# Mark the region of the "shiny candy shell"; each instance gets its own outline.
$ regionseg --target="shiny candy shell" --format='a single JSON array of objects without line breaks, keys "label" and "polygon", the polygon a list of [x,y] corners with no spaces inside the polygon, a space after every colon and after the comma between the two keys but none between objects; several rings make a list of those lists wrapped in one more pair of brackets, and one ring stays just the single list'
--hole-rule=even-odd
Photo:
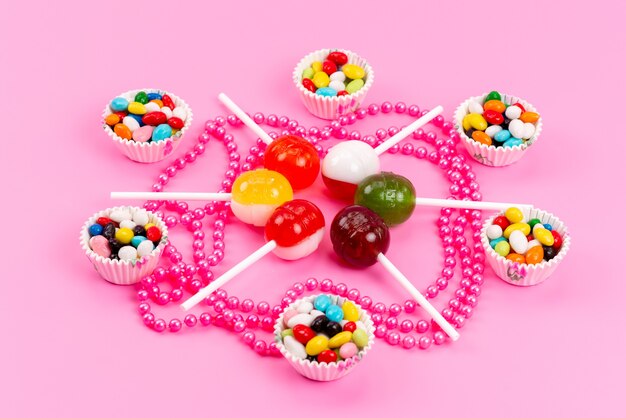
[{"label": "shiny candy shell", "polygon": [[115,236],[115,238],[123,244],[129,244],[133,238],[134,234],[131,229],[127,228],[120,228],[116,231]]},{"label": "shiny candy shell", "polygon": [[361,79],[365,77],[365,72],[363,68],[357,65],[353,64],[347,64],[343,65],[342,70],[346,76],[346,78],[354,80],[357,79]]},{"label": "shiny candy shell", "polygon": [[109,214],[109,218],[113,221],[119,223],[123,221],[124,220],[132,220],[132,215],[130,211],[131,210],[123,209],[116,209]]},{"label": "shiny candy shell", "polygon": [[349,83],[348,84],[345,89],[349,94],[353,94],[359,90],[363,87],[365,83],[364,83],[363,79],[357,79],[353,80]]},{"label": "shiny candy shell", "polygon": [[326,350],[322,351],[317,357],[317,361],[321,363],[333,363],[337,361],[338,356],[336,352],[332,350]]},{"label": "shiny candy shell", "polygon": [[326,311],[325,313],[329,320],[331,321],[338,322],[342,320],[343,318],[343,312],[342,308],[338,306],[333,304],[334,305],[329,306]]},{"label": "shiny candy shell", "polygon": [[359,348],[363,348],[367,345],[369,341],[369,336],[368,338],[367,332],[360,328],[357,328],[352,334],[352,340],[356,345]]},{"label": "shiny candy shell", "polygon": [[502,99],[501,94],[497,91],[492,91],[485,97],[484,102],[487,102],[491,100],[496,100],[501,101]]},{"label": "shiny candy shell", "polygon": [[342,309],[344,314],[344,318],[345,320],[353,322],[358,320],[359,318],[359,312],[356,306],[353,302],[349,301],[347,301],[342,305]]},{"label": "shiny candy shell", "polygon": [[111,254],[111,250],[108,239],[101,235],[97,235],[90,238],[89,242],[89,246],[93,252],[102,257],[109,258]]},{"label": "shiny candy shell", "polygon": [[155,226],[152,226],[146,229],[146,235],[149,240],[153,242],[159,242],[162,236],[161,232],[159,228]]},{"label": "shiny candy shell", "polygon": [[509,130],[501,130],[495,134],[493,138],[493,139],[498,142],[503,143],[510,139],[511,138],[511,134]]},{"label": "shiny candy shell", "polygon": [[322,312],[325,312],[332,304],[332,302],[329,296],[323,294],[318,296],[317,296],[314,302],[314,306],[316,310],[318,310]]},{"label": "shiny candy shell", "polygon": [[153,131],[152,136],[152,140],[155,142],[161,141],[171,137],[172,133],[172,129],[169,125],[164,123],[157,126]]},{"label": "shiny candy shell", "polygon": [[111,101],[110,105],[111,109],[115,112],[120,111],[126,111],[128,108],[129,103],[128,100],[122,97],[116,97]]},{"label": "shiny candy shell", "polygon": [[173,116],[167,120],[168,125],[174,129],[178,129],[179,130],[183,128],[184,126],[184,122],[180,118]]},{"label": "shiny candy shell", "polygon": [[467,120],[471,127],[477,130],[484,131],[488,126],[487,122],[483,116],[484,115],[476,114],[470,114],[468,115],[467,116]]},{"label": "shiny candy shell", "polygon": [[314,71],[311,67],[307,67],[307,68],[303,70],[302,77],[304,79],[312,79],[312,76],[313,78],[315,72]]},{"label": "shiny candy shell", "polygon": [[327,58],[327,59],[333,62],[338,66],[341,66],[347,64],[348,60],[348,56],[343,52],[339,51],[334,51],[330,53],[329,54]]},{"label": "shiny candy shell", "polygon": [[516,223],[521,222],[524,218],[522,211],[518,208],[514,207],[509,207],[505,212],[505,217],[512,223]]},{"label": "shiny candy shell", "polygon": [[532,138],[535,133],[535,125],[531,123],[524,123],[524,129],[522,139],[528,139]]},{"label": "shiny candy shell", "polygon": [[343,83],[346,79],[346,78],[345,74],[341,71],[337,71],[331,75],[330,76],[330,80],[333,81],[339,81]]},{"label": "shiny candy shell", "polygon": [[139,257],[143,257],[150,254],[154,249],[155,247],[153,242],[147,239],[142,241],[141,241],[137,247],[137,253]]},{"label": "shiny candy shell", "polygon": [[525,123],[536,123],[539,119],[540,117],[538,113],[532,112],[523,112],[520,116],[520,120]]},{"label": "shiny candy shell", "polygon": [[492,145],[492,139],[484,132],[479,130],[475,130],[472,134],[472,139],[475,141],[488,146]]},{"label": "shiny candy shell", "polygon": [[523,137],[525,128],[524,127],[524,122],[523,122],[519,119],[513,119],[509,124],[508,129],[513,137],[522,139],[521,138]]},{"label": "shiny candy shell", "polygon": [[123,124],[128,127],[131,133],[140,128],[140,126],[136,119],[130,116],[126,116],[123,120]]},{"label": "shiny candy shell", "polygon": [[330,148],[326,156],[322,161],[322,173],[324,182],[332,194],[340,198],[352,200],[358,184],[367,177],[380,171],[380,160],[374,149],[369,145],[361,141],[351,140],[341,142]]},{"label": "shiny candy shell", "polygon": [[551,230],[553,231],[550,231],[554,238],[554,240],[553,247],[558,250],[559,249],[561,248],[563,242],[563,238],[562,237],[556,230]]},{"label": "shiny candy shell", "polygon": [[516,138],[512,137],[503,143],[503,147],[507,148],[511,148],[517,146],[519,146],[523,144],[523,140],[519,138]]},{"label": "shiny candy shell", "polygon": [[502,237],[503,232],[502,228],[498,225],[493,224],[486,228],[486,233],[487,237],[491,240]]},{"label": "shiny candy shell", "polygon": [[322,71],[326,73],[329,76],[333,74],[333,73],[337,71],[337,64],[330,60],[326,60],[325,62],[324,60],[322,67]]},{"label": "shiny candy shell", "polygon": [[334,89],[330,87],[321,87],[317,89],[315,93],[318,95],[328,97],[334,97],[337,95],[337,91]]},{"label": "shiny candy shell", "polygon": [[313,305],[311,302],[307,301],[302,301],[298,306],[296,310],[300,313],[310,313],[313,309]]},{"label": "shiny candy shell", "polygon": [[287,325],[289,328],[293,328],[297,325],[303,325],[307,326],[307,327],[311,325],[314,319],[311,315],[302,313],[297,313],[287,321]]},{"label": "shiny candy shell", "polygon": [[311,63],[311,67],[314,71],[315,73],[320,72],[322,71],[323,67],[323,63],[320,61],[315,61]]},{"label": "shiny candy shell", "polygon": [[331,348],[336,348],[340,347],[344,344],[349,343],[352,339],[352,332],[348,331],[343,331],[341,332],[340,332],[335,335],[329,340],[328,345]]},{"label": "shiny candy shell", "polygon": [[521,116],[522,112],[521,108],[517,106],[510,106],[506,108],[505,112],[505,116],[510,120],[517,119]]},{"label": "shiny candy shell", "polygon": [[131,139],[132,137],[132,133],[128,127],[122,123],[119,123],[114,126],[114,133],[119,137],[123,139]]},{"label": "shiny candy shell", "polygon": [[534,237],[543,245],[546,246],[551,246],[555,243],[554,237],[551,232],[544,228],[540,228],[533,232]]},{"label": "shiny candy shell", "polygon": [[495,252],[504,257],[506,257],[510,252],[510,248],[511,250],[510,244],[506,241],[501,241],[496,244],[495,249],[494,247]]},{"label": "shiny candy shell", "polygon": [[322,335],[318,335],[309,340],[306,345],[306,354],[313,356],[317,355],[328,348],[328,338]]},{"label": "shiny candy shell", "polygon": [[157,111],[153,112],[147,113],[143,115],[142,120],[145,125],[157,126],[161,124],[163,124],[167,121],[167,117],[166,114],[160,111]]},{"label": "shiny candy shell", "polygon": [[493,110],[486,110],[483,114],[483,116],[488,123],[492,125],[499,125],[503,123],[504,122],[504,118],[501,113],[498,112]]},{"label": "shiny candy shell", "polygon": [[358,353],[358,348],[355,343],[349,342],[341,346],[339,350],[341,358],[346,359],[353,357]]},{"label": "shiny candy shell", "polygon": [[142,115],[146,113],[146,109],[144,105],[138,102],[134,102],[129,103],[128,107],[128,111],[131,113],[138,115]]},{"label": "shiny candy shell", "polygon": [[304,345],[297,341],[294,337],[290,336],[285,336],[283,339],[283,343],[286,349],[290,354],[296,358],[300,359],[304,359],[307,357],[307,353],[305,349]]},{"label": "shiny candy shell", "polygon": [[302,344],[305,344],[317,335],[315,333],[309,326],[302,324],[298,324],[293,327],[293,336],[296,340]]},{"label": "shiny candy shell", "polygon": [[126,261],[135,260],[137,259],[137,249],[130,245],[126,245],[126,246],[121,247],[118,252],[118,256],[120,260]]},{"label": "shiny candy shell", "polygon": [[503,235],[504,237],[508,239],[509,238],[511,233],[516,230],[519,230],[526,236],[530,234],[530,228],[527,223],[521,222],[517,222],[519,223],[514,223],[510,225],[504,230]]},{"label": "shiny candy shell", "polygon": [[497,225],[501,227],[502,230],[505,230],[510,224],[510,222],[505,216],[501,215],[494,218],[493,223],[493,225]]},{"label": "shiny candy shell", "polygon": [[101,235],[103,230],[103,226],[96,223],[96,224],[91,225],[88,230],[88,231],[91,237],[92,236]]},{"label": "shiny candy shell", "polygon": [[323,87],[327,87],[329,85],[330,81],[329,75],[322,71],[318,72],[314,75],[312,80],[314,84],[318,89]]},{"label": "shiny candy shell", "polygon": [[413,184],[405,177],[389,172],[382,172],[366,177],[358,186],[354,196],[354,203],[358,205],[364,206],[374,211],[390,226],[400,224],[409,219],[414,210],[416,194]]},{"label": "shiny candy shell", "polygon": [[185,108],[180,106],[179,107],[175,107],[172,111],[172,115],[182,120],[183,122],[186,121],[187,117],[187,112]]},{"label": "shiny candy shell", "polygon": [[105,119],[105,123],[110,126],[113,126],[120,122],[120,119],[119,115],[112,113],[113,114],[109,114]]},{"label": "shiny candy shell", "polygon": [[483,106],[475,100],[471,100],[468,105],[468,109],[469,113],[471,113],[482,114],[484,111]]},{"label": "shiny candy shell", "polygon": [[305,78],[304,78],[302,82],[303,87],[313,93],[315,93],[317,89],[315,85],[311,79]]},{"label": "shiny candy shell", "polygon": [[504,129],[501,126],[497,125],[491,125],[493,126],[489,126],[485,131],[485,135],[486,133],[489,137],[493,139],[496,135],[498,133]]},{"label": "shiny candy shell", "polygon": [[145,105],[149,100],[147,93],[143,91],[141,91],[137,93],[134,98],[134,101]]},{"label": "shiny candy shell", "polygon": [[147,113],[153,112],[160,111],[160,107],[158,103],[154,102],[150,102],[145,104],[146,112]]},{"label": "shiny candy shell", "polygon": [[526,263],[525,257],[523,255],[514,253],[510,253],[510,254],[506,256],[507,259],[515,263],[519,263],[522,264]]},{"label": "shiny candy shell", "polygon": [[509,243],[512,249],[517,253],[522,255],[526,253],[528,248],[528,241],[526,237],[521,230],[514,230],[509,237]]},{"label": "shiny candy shell", "polygon": [[343,82],[338,80],[331,80],[329,86],[329,87],[333,89],[337,92],[344,90],[345,86]]},{"label": "shiny candy shell", "polygon": [[152,136],[154,128],[154,127],[149,125],[145,125],[135,130],[132,134],[132,138],[137,142],[146,142],[150,140]]},{"label": "shiny candy shell", "polygon": [[495,112],[501,115],[505,110],[506,106],[502,101],[493,99],[495,100],[490,100],[485,102],[483,106],[485,111],[490,111]]},{"label": "shiny candy shell", "polygon": [[172,110],[174,110],[176,106],[175,105],[172,99],[169,95],[165,94],[164,94],[161,99],[165,108],[166,106]]},{"label": "shiny candy shell", "polygon": [[544,255],[543,246],[539,245],[528,250],[525,256],[527,265],[528,264],[537,264],[543,261]]}]

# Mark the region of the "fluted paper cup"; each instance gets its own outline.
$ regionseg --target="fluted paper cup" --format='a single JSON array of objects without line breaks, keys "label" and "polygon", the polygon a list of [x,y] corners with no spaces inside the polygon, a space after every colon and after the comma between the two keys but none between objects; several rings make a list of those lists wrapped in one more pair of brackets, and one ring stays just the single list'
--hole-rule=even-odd
[{"label": "fluted paper cup", "polygon": [[102,123],[104,131],[108,134],[120,151],[131,160],[143,163],[151,163],[160,161],[171,155],[180,144],[184,135],[191,125],[193,117],[191,109],[184,100],[173,94],[162,90],[150,88],[133,90],[123,93],[115,97],[123,97],[132,102],[136,94],[141,91],[148,93],[153,93],[166,94],[170,96],[176,107],[181,107],[186,110],[187,116],[183,128],[171,137],[161,141],[155,142],[138,142],[121,138],[115,134],[113,128],[107,125],[103,120],[113,112],[107,102],[102,115]]},{"label": "fluted paper cup", "polygon": [[[367,61],[351,51],[342,49],[322,49],[311,53],[304,57],[296,66],[292,74],[293,81],[305,106],[309,112],[320,118],[329,120],[336,119],[340,116],[350,113],[357,109],[363,101],[374,80],[374,71]],[[323,62],[327,57],[329,52],[340,51],[344,53],[348,56],[348,63],[358,65],[363,68],[366,74],[364,86],[355,93],[342,96],[329,97],[323,96],[313,93],[305,88],[302,84],[302,74],[305,69],[311,66],[312,62],[319,61]]]},{"label": "fluted paper cup", "polygon": [[[488,166],[497,167],[510,165],[521,159],[531,146],[535,144],[538,139],[542,129],[542,117],[536,122],[534,135],[524,143],[520,145],[512,147],[503,147],[489,146],[476,141],[466,135],[462,125],[463,118],[469,113],[469,105],[470,101],[474,100],[482,103],[488,93],[485,93],[479,96],[470,97],[458,106],[455,112],[454,117],[455,128],[461,137],[461,141],[472,158],[484,165]],[[519,103],[528,111],[537,112],[536,108],[532,105],[524,100],[517,97],[506,94],[502,94],[502,102],[508,105]]]},{"label": "fluted paper cup", "polygon": [[[274,328],[276,344],[281,353],[288,361],[295,370],[303,376],[312,380],[321,381],[332,381],[343,377],[352,371],[364,358],[371,349],[374,342],[374,333],[375,327],[369,315],[365,312],[361,306],[355,303],[359,313],[359,320],[365,325],[365,329],[368,335],[368,345],[359,351],[354,357],[337,362],[331,363],[320,363],[294,357],[285,347],[282,341],[281,333],[285,328],[283,318],[284,312],[291,309],[295,309],[301,301],[308,301],[312,303],[319,294],[302,298],[297,300],[288,306],[278,318]],[[341,305],[349,299],[333,295],[329,295],[333,303]]]},{"label": "fluted paper cup", "polygon": [[564,258],[569,250],[571,238],[564,223],[556,216],[548,212],[536,208],[528,209],[522,210],[526,221],[535,218],[539,219],[543,224],[548,223],[562,236],[563,242],[558,254],[552,259],[548,261],[543,261],[537,264],[522,264],[511,261],[500,255],[490,246],[486,231],[496,217],[504,214],[504,211],[486,220],[481,231],[481,240],[486,256],[487,261],[498,277],[508,283],[518,286],[530,286],[538,284],[546,280],[552,275]]},{"label": "fluted paper cup", "polygon": [[[138,207],[128,206],[120,206],[106,209],[96,213],[86,221],[81,230],[80,235],[80,244],[86,255],[93,265],[96,271],[106,280],[112,283],[120,285],[130,285],[138,282],[144,277],[152,273],[158,264],[168,239],[168,230],[162,219],[151,212]],[[88,230],[89,227],[94,224],[99,217],[108,217],[114,211],[120,209],[130,209],[132,215],[137,211],[145,211],[149,217],[149,222],[153,223],[161,230],[162,236],[161,241],[151,253],[136,260],[113,260],[99,255],[92,251],[89,245],[90,236]]]}]

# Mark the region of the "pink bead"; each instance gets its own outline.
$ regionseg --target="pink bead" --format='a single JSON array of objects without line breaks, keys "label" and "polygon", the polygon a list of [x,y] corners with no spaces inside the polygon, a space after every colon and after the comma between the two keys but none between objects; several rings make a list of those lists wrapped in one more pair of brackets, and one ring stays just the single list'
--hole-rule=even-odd
[{"label": "pink bead", "polygon": [[169,324],[169,328],[170,332],[175,332],[173,333],[180,331],[182,327],[182,324],[180,320],[176,319],[172,319]]},{"label": "pink bead", "polygon": [[446,338],[446,336],[444,332],[440,331],[436,331],[433,335],[433,341],[436,345],[440,345],[444,343]]},{"label": "pink bead", "polygon": [[415,301],[411,300],[407,300],[404,304],[404,309],[406,313],[410,313],[409,314],[414,312],[417,306],[417,304]]},{"label": "pink bead", "polygon": [[415,347],[416,343],[415,338],[409,335],[403,338],[402,343],[403,348],[408,349]]},{"label": "pink bead", "polygon": [[387,334],[387,327],[384,325],[382,324],[377,326],[374,333],[376,337],[381,338],[385,337]]},{"label": "pink bead", "polygon": [[423,333],[427,332],[430,326],[429,327],[429,322],[424,320],[419,320],[416,325],[416,331],[419,333]]},{"label": "pink bead", "polygon": [[389,311],[390,315],[394,316],[398,316],[402,311],[402,307],[398,304],[394,303],[389,306]]},{"label": "pink bead", "polygon": [[200,323],[204,326],[209,326],[212,321],[211,316],[209,313],[205,312],[200,315]]},{"label": "pink bead", "polygon": [[372,303],[372,299],[368,296],[364,296],[360,298],[359,303],[364,309],[369,309]]},{"label": "pink bead", "polygon": [[162,319],[158,319],[154,322],[153,329],[158,332],[160,332],[159,333],[164,331],[166,328],[166,322]]},{"label": "pink bead", "polygon": [[398,325],[398,319],[395,317],[388,317],[385,322],[385,326],[386,325],[388,329],[395,329]]},{"label": "pink bead", "polygon": [[423,336],[419,338],[419,348],[421,349],[425,349],[429,348],[432,342],[431,338],[430,338],[426,336]]},{"label": "pink bead", "polygon": [[406,333],[410,332],[413,328],[414,325],[413,322],[407,319],[408,320],[403,320],[400,324],[400,331],[404,333]]},{"label": "pink bead", "polygon": [[389,332],[385,338],[388,344],[394,346],[399,344],[401,339],[399,333],[392,331],[393,332]]},{"label": "pink bead", "polygon": [[184,321],[185,325],[191,328],[196,326],[198,321],[195,315],[191,314],[189,314],[185,316]]}]

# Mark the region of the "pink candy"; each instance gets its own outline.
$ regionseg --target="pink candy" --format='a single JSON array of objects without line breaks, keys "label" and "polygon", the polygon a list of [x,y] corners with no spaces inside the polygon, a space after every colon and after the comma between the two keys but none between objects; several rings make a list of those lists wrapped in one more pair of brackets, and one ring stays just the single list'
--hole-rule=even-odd
[{"label": "pink candy", "polygon": [[90,238],[89,243],[90,248],[98,255],[106,258],[110,257],[111,253],[111,249],[110,249],[108,241],[105,237],[101,235],[97,235]]},{"label": "pink candy", "polygon": [[151,138],[154,127],[149,125],[145,125],[133,131],[132,138],[137,142],[146,142]]},{"label": "pink candy", "polygon": [[340,347],[339,353],[341,357],[341,358],[345,359],[350,358],[356,355],[358,351],[358,348],[355,343],[349,342],[344,344]]}]

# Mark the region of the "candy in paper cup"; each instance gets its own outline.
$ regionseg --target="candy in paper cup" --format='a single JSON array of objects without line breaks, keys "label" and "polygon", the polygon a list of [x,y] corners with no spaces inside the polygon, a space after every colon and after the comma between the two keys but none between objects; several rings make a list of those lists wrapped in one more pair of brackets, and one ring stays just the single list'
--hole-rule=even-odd
[{"label": "candy in paper cup", "polygon": [[[106,209],[96,213],[86,221],[81,230],[80,235],[80,244],[86,255],[92,263],[97,272],[106,280],[112,283],[120,285],[130,285],[138,282],[144,277],[152,273],[158,264],[168,239],[168,230],[162,219],[153,213],[142,208],[130,206],[120,206]],[[162,236],[161,241],[151,253],[136,260],[113,260],[99,255],[92,251],[89,245],[90,235],[88,230],[91,225],[95,224],[97,219],[101,217],[108,217],[115,211],[129,211],[133,216],[138,212],[145,212],[148,216],[149,222],[154,224],[161,230]]]},{"label": "candy in paper cup", "polygon": [[[357,109],[363,101],[374,80],[374,71],[367,61],[351,51],[342,49],[322,49],[311,53],[304,57],[296,66],[292,74],[293,81],[305,106],[309,112],[320,118],[329,120],[336,119],[340,116],[350,113]],[[322,62],[327,58],[328,54],[335,51],[340,51],[348,55],[348,64],[355,64],[363,68],[365,72],[365,83],[363,87],[355,93],[342,96],[329,97],[323,96],[313,93],[305,88],[302,84],[302,77],[303,71],[316,61]]]},{"label": "candy in paper cup", "polygon": [[155,142],[138,142],[121,138],[115,134],[114,129],[104,122],[105,118],[113,112],[108,104],[106,105],[102,115],[102,125],[104,130],[113,141],[118,149],[131,160],[143,163],[151,163],[160,161],[168,157],[180,144],[184,135],[191,125],[193,117],[191,109],[186,102],[172,93],[157,89],[149,88],[133,90],[118,95],[117,97],[123,97],[130,102],[134,101],[134,97],[138,92],[143,91],[147,93],[158,93],[162,95],[167,94],[172,100],[176,107],[182,107],[186,112],[186,117],[183,128],[171,137],[161,141]]},{"label": "candy in paper cup", "polygon": [[[472,158],[484,165],[488,166],[497,167],[510,165],[521,159],[531,146],[535,144],[542,130],[542,117],[535,124],[535,132],[533,136],[524,143],[520,145],[512,147],[501,147],[489,146],[478,142],[467,136],[463,129],[462,123],[463,119],[469,113],[469,103],[472,101],[483,102],[488,93],[485,93],[479,96],[470,97],[458,106],[455,112],[454,117],[455,128],[461,137],[461,141]],[[528,111],[537,112],[536,108],[529,103],[517,97],[506,94],[501,94],[503,102],[508,105],[519,103]]]},{"label": "candy in paper cup", "polygon": [[553,229],[562,236],[563,242],[558,254],[552,259],[548,261],[543,261],[537,264],[522,264],[511,261],[500,255],[491,247],[485,230],[491,225],[496,217],[504,214],[504,211],[486,220],[481,231],[481,240],[485,253],[487,261],[498,277],[508,283],[518,286],[530,286],[538,284],[546,280],[553,273],[569,251],[571,238],[564,223],[556,216],[548,212],[535,208],[527,208],[522,210],[525,221],[536,218],[540,220],[543,224],[551,224]]},{"label": "candy in paper cup", "polygon": [[[374,325],[370,317],[361,306],[353,302],[359,311],[360,321],[364,324],[368,337],[368,344],[353,357],[333,363],[320,363],[294,357],[285,347],[282,341],[281,333],[285,328],[283,318],[284,312],[294,309],[303,301],[307,301],[312,303],[319,294],[302,298],[297,300],[288,306],[278,318],[274,328],[275,342],[282,355],[286,358],[294,369],[303,376],[312,380],[321,381],[332,381],[343,377],[352,371],[364,358],[371,349],[374,342]],[[329,295],[334,304],[342,305],[347,299],[339,296]]]}]

